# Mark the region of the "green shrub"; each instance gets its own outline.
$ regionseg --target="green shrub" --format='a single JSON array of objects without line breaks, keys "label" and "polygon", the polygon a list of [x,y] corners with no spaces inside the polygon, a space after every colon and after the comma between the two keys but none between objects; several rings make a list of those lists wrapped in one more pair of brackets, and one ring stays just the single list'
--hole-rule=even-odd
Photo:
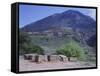
[{"label": "green shrub", "polygon": [[29,53],[35,53],[40,54],[44,54],[44,52],[43,48],[37,45],[32,45],[30,50]]},{"label": "green shrub", "polygon": [[19,49],[20,49],[19,53],[22,54],[32,53],[43,54],[44,51],[40,46],[36,45],[33,44],[30,37],[27,33],[23,32],[20,32],[19,39]]},{"label": "green shrub", "polygon": [[76,42],[72,40],[71,41],[57,50],[57,53],[60,54],[66,55],[68,58],[73,57],[77,57],[79,59],[84,59],[85,58],[85,54],[83,48],[79,46],[80,45]]}]

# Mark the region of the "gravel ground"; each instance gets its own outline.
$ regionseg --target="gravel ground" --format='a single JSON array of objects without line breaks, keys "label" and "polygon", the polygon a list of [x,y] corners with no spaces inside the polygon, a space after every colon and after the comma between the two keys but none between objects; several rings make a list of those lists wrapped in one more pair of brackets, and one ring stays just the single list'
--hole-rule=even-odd
[{"label": "gravel ground", "polygon": [[79,61],[75,62],[67,62],[69,61],[63,62],[58,61],[56,62],[42,62],[40,63],[30,62],[27,60],[25,60],[21,57],[20,56],[19,63],[19,71],[28,71],[41,70],[45,70],[58,69],[63,69],[76,68],[81,68],[90,67],[94,67],[97,65],[92,63]]}]

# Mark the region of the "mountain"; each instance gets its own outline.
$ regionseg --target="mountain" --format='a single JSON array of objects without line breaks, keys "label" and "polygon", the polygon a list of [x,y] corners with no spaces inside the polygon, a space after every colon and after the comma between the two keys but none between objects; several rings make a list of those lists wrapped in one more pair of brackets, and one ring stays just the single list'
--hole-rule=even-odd
[{"label": "mountain", "polygon": [[[83,44],[89,44],[87,45],[92,46],[91,44],[92,42],[94,47],[96,40],[95,42],[96,38],[95,40],[96,35],[95,37],[96,31],[96,23],[94,19],[93,19],[89,16],[85,15],[78,11],[73,10],[69,10],[61,13],[56,13],[47,17],[37,21],[29,24],[22,28],[21,27],[21,31],[28,32],[39,32],[39,33],[47,31],[51,32],[55,34],[56,31],[56,33],[59,32],[61,33],[62,31],[64,35],[62,35],[64,38],[65,34],[71,34],[71,35],[74,40],[79,42]],[[93,41],[93,42],[90,41],[94,40]],[[57,36],[56,34],[55,36]]]},{"label": "mountain", "polygon": [[87,41],[87,44],[91,46],[92,47],[96,47],[96,43],[97,45],[96,40],[96,35],[91,36]]},{"label": "mountain", "polygon": [[95,22],[92,18],[79,12],[80,11],[71,10],[66,11],[61,13],[58,13],[54,14],[42,19],[35,22],[29,24],[22,28],[21,29],[22,31],[31,32],[39,32],[51,29],[58,27],[60,28],[63,27],[65,28],[70,27],[76,29],[83,30],[87,30],[85,31],[90,30],[92,30],[93,31],[95,27],[96,27]]}]

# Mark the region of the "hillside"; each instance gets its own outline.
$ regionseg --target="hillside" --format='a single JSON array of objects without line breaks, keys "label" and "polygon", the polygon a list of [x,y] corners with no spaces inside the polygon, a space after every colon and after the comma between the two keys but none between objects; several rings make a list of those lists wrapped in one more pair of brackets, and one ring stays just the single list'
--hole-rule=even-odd
[{"label": "hillside", "polygon": [[39,31],[37,32],[41,31],[39,32],[43,31],[58,27],[64,27],[65,28],[70,27],[76,29],[74,28],[88,30],[93,30],[94,27],[95,29],[96,24],[95,26],[95,21],[90,17],[83,14],[77,11],[71,10],[67,10],[69,11],[66,11],[62,13],[54,14],[42,19],[35,22],[29,24],[22,28],[20,29],[23,31],[25,31],[30,32],[28,31],[32,32],[36,32]]}]

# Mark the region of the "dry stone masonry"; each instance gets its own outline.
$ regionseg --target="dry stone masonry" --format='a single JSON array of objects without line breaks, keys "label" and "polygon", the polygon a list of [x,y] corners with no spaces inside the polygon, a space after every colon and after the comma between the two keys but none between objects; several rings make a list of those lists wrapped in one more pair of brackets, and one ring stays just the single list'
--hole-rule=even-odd
[{"label": "dry stone masonry", "polygon": [[65,62],[63,61],[68,61],[68,58],[66,56],[62,55],[43,55],[31,54],[25,54],[24,57],[25,60],[28,60],[32,62],[51,62],[49,61],[55,62],[60,61]]}]

